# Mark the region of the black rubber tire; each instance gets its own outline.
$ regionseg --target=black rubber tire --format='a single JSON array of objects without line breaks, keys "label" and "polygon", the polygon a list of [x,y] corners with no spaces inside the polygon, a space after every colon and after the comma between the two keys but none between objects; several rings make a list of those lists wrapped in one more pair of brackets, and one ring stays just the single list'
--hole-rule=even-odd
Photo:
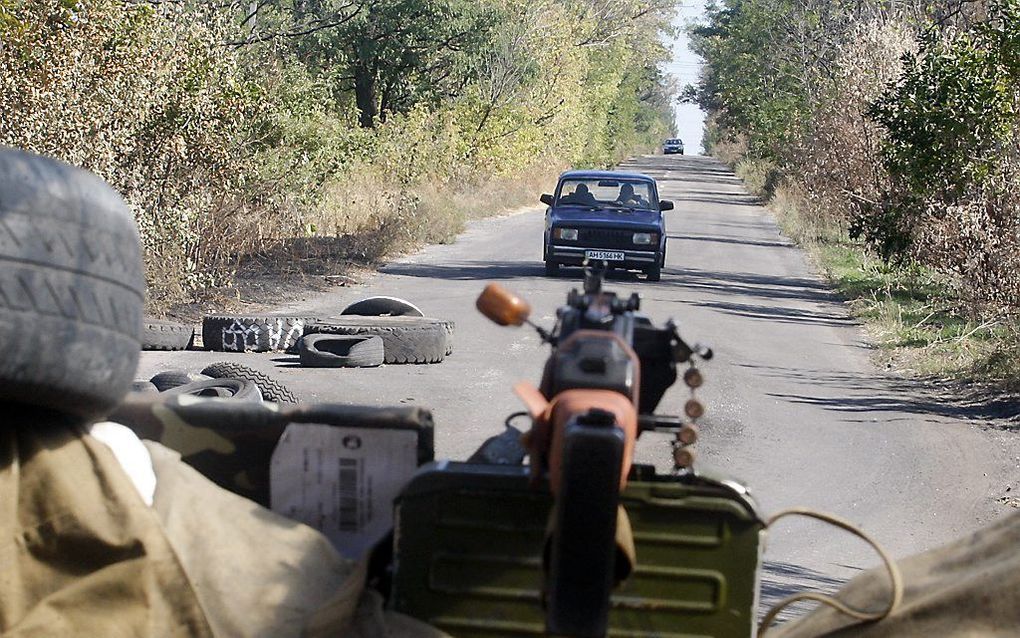
[{"label": "black rubber tire", "polygon": [[286,386],[263,373],[247,366],[232,362],[218,362],[209,365],[202,370],[202,374],[214,378],[225,378],[242,379],[250,381],[258,387],[263,400],[276,403],[291,403],[295,404],[299,402],[297,395]]},{"label": "black rubber tire", "polygon": [[279,315],[247,316],[221,315],[212,315],[204,317],[202,327],[203,346],[208,350],[227,352],[262,352],[285,351],[295,346],[297,342],[303,335],[304,326],[316,318]]},{"label": "black rubber tire", "polygon": [[199,381],[208,380],[212,377],[202,374],[189,373],[183,370],[169,370],[154,375],[150,380],[160,393],[180,386]]},{"label": "black rubber tire", "polygon": [[546,276],[551,277],[557,277],[559,273],[560,264],[558,262],[546,260],[545,263],[545,272]]},{"label": "black rubber tire", "polygon": [[306,334],[331,334],[377,336],[381,338],[384,344],[384,362],[391,364],[424,363],[439,363],[444,359],[447,351],[447,328],[442,320],[416,317],[373,317],[339,316],[310,324],[305,327]]},{"label": "black rubber tire", "polygon": [[163,393],[169,396],[186,395],[227,398],[249,402],[259,402],[263,400],[259,389],[256,384],[246,379],[216,378],[194,382],[173,388]]},{"label": "black rubber tire", "polygon": [[135,392],[152,394],[160,392],[154,384],[149,381],[135,380],[131,386],[131,391]]},{"label": "black rubber tire", "polygon": [[[417,306],[399,298],[384,296],[374,296],[359,301],[349,305],[342,311],[340,315],[383,316],[401,316],[424,317],[423,313]],[[453,341],[454,323],[448,321],[443,324],[447,331],[447,347],[445,355],[450,356],[453,351]]]},{"label": "black rubber tire", "polygon": [[144,287],[139,238],[131,213],[119,195],[97,176],[58,161],[0,146],[0,353],[0,402],[38,407],[83,419],[93,419],[109,412],[130,389],[139,359]]},{"label": "black rubber tire", "polygon": [[403,316],[424,317],[422,311],[416,306],[407,301],[398,298],[385,296],[374,296],[360,300],[349,305],[342,311],[340,315],[381,316]]},{"label": "black rubber tire", "polygon": [[645,270],[646,280],[650,282],[657,282],[661,280],[661,267],[657,264]]},{"label": "black rubber tire", "polygon": [[194,330],[193,326],[167,321],[146,319],[143,324],[141,342],[142,350],[173,351],[186,350],[192,346],[194,339]]},{"label": "black rubber tire", "polygon": [[310,334],[303,337],[297,346],[302,367],[321,368],[366,367],[376,367],[384,363],[384,344],[381,338],[377,336],[343,335],[334,334]]},{"label": "black rubber tire", "polygon": [[452,321],[444,320],[440,320],[446,332],[446,336],[447,342],[445,355],[450,356],[453,352],[453,336],[455,329],[455,323]]}]

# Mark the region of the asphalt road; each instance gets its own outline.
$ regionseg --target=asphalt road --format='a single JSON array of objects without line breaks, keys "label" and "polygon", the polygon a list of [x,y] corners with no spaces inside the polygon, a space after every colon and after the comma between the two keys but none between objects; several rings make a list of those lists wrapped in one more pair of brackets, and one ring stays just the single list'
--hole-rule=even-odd
[{"label": "asphalt road", "polygon": [[[929,548],[981,526],[1008,509],[996,500],[1017,485],[1020,450],[1016,436],[995,423],[967,419],[917,386],[876,369],[861,330],[811,266],[803,252],[782,236],[767,210],[748,195],[730,171],[709,158],[656,156],[634,160],[626,168],[649,173],[659,180],[662,196],[676,201],[677,209],[668,214],[668,260],[660,283],[648,283],[635,276],[618,276],[609,284],[622,293],[641,292],[645,313],[658,320],[676,316],[687,339],[712,345],[717,357],[703,368],[709,380],[702,394],[709,408],[698,447],[700,468],[744,480],[766,512],[800,504],[836,513],[866,528],[899,557]],[[432,316],[456,320],[455,353],[442,364],[355,370],[307,370],[294,366],[293,358],[277,355],[204,353],[143,353],[138,378],[169,368],[200,369],[209,362],[230,358],[275,375],[308,400],[364,404],[419,404],[433,408],[437,423],[436,444],[438,457],[465,458],[487,437],[501,431],[504,416],[520,408],[510,389],[519,378],[537,380],[546,352],[531,330],[495,327],[474,310],[474,299],[488,281],[500,281],[532,302],[536,321],[551,327],[555,310],[580,274],[567,269],[560,279],[545,278],[541,261],[542,211],[538,208],[473,224],[454,244],[430,247],[388,265],[363,284],[280,304],[281,310],[330,316],[360,297],[382,293],[411,299]],[[763,589],[766,602],[798,586],[830,587],[877,562],[866,546],[840,532],[811,523],[789,521],[770,533]],[[642,439],[638,460],[668,467],[669,450],[665,437]],[[678,386],[667,397],[659,411],[676,413],[688,395]]]}]

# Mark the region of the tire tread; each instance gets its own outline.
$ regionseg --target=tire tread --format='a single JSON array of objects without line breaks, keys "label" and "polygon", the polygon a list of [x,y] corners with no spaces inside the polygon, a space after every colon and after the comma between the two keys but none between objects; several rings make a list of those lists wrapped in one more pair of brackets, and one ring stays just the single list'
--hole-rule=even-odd
[{"label": "tire tread", "polygon": [[344,316],[321,321],[305,327],[306,334],[317,333],[374,336],[379,336],[384,342],[384,362],[391,364],[414,364],[437,363],[444,361],[448,348],[447,328],[442,320],[428,318],[408,317],[370,317]]},{"label": "tire tread", "polygon": [[276,403],[298,403],[299,399],[295,393],[286,386],[265,374],[247,366],[233,362],[216,362],[205,367],[200,373],[213,378],[230,378],[247,380],[255,384],[261,392],[264,400]]}]

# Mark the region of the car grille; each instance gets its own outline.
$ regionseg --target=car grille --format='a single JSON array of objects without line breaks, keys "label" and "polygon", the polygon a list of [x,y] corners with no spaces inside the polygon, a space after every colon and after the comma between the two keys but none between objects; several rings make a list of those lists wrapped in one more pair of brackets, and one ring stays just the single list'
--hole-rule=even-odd
[{"label": "car grille", "polygon": [[[635,231],[631,230],[621,230],[590,228],[579,228],[578,244],[586,248],[605,248],[634,249],[635,245],[632,240]],[[649,246],[642,246],[647,250],[652,250],[653,248]]]}]

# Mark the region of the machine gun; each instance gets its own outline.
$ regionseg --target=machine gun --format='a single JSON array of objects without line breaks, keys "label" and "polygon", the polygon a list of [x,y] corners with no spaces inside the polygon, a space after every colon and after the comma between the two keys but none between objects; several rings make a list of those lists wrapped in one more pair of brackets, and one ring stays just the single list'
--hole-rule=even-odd
[{"label": "machine gun", "polygon": [[[607,633],[611,591],[633,570],[634,549],[629,518],[619,503],[620,490],[625,489],[632,464],[636,440],[643,431],[655,430],[675,433],[674,460],[677,470],[688,470],[694,460],[689,448],[698,437],[693,421],[705,411],[693,397],[687,406],[688,420],[653,415],[665,392],[677,381],[677,363],[691,365],[684,377],[693,391],[703,383],[694,361],[712,359],[712,350],[684,342],[672,320],[660,328],[640,314],[640,298],[636,293],[625,299],[603,289],[604,262],[587,266],[583,291],[572,290],[552,332],[535,326],[542,339],[553,347],[538,388],[523,382],[514,389],[527,406],[534,425],[524,438],[530,457],[533,482],[547,475],[554,500],[545,555],[546,628],[549,634],[568,636],[603,636]],[[529,324],[530,305],[495,284],[490,284],[476,302],[480,311],[497,324],[515,326]]]}]

